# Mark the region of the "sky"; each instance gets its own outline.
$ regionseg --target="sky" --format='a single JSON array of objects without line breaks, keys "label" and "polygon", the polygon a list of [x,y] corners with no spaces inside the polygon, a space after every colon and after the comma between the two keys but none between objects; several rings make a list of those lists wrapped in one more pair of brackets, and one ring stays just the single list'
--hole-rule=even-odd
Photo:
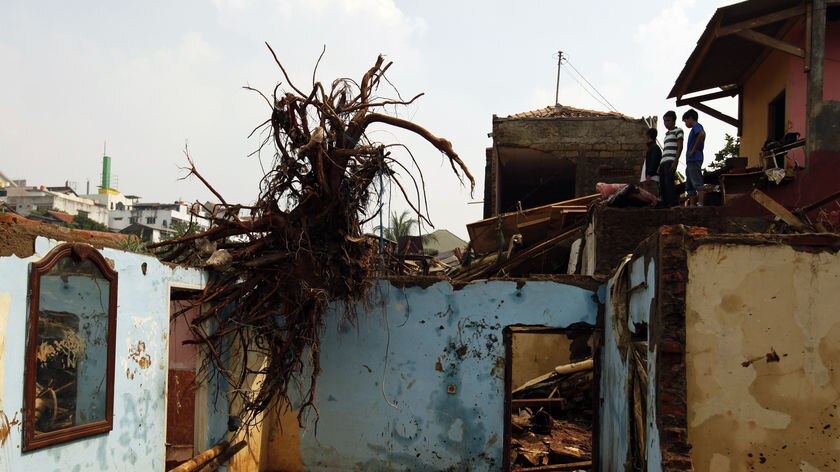
[{"label": "sky", "polygon": [[[246,136],[271,113],[259,95],[241,88],[246,85],[268,92],[284,79],[263,43],[270,43],[296,84],[310,84],[315,63],[324,45],[327,49],[317,71],[317,79],[327,84],[337,77],[361,77],[381,53],[394,63],[387,75],[403,96],[425,93],[414,105],[388,110],[450,140],[477,180],[473,194],[454,175],[439,151],[412,135],[384,127],[372,131],[371,139],[407,144],[420,164],[427,185],[429,214],[434,225],[466,238],[466,224],[481,219],[485,157],[493,115],[505,116],[554,104],[558,49],[619,112],[636,117],[660,115],[667,110],[686,111],[665,98],[716,7],[735,2],[715,0],[551,1],[253,0],[201,0],[122,2],[5,0],[0,7],[0,170],[13,179],[26,179],[28,185],[56,186],[75,181],[79,194],[99,183],[104,142],[120,192],[156,202],[211,200],[213,195],[195,178],[183,180],[186,145],[199,170],[229,202],[252,203],[257,196],[258,183],[272,156],[249,157],[259,142]],[[606,109],[564,69],[560,75],[559,103],[598,111]],[[707,133],[706,162],[724,145],[724,133],[736,134],[734,127],[700,114]],[[396,189],[385,210],[399,212],[408,208]],[[710,103],[725,112],[736,113],[733,98]]]}]

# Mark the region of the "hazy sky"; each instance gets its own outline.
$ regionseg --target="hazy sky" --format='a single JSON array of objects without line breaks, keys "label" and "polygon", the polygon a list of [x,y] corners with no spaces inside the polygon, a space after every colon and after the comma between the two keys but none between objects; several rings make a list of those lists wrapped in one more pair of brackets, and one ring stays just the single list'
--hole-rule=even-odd
[{"label": "hazy sky", "polygon": [[[337,76],[360,77],[380,52],[395,62],[388,75],[404,96],[426,92],[416,104],[396,112],[451,140],[478,180],[474,196],[461,186],[440,154],[428,145],[403,133],[382,130],[372,136],[383,142],[399,141],[409,145],[425,171],[432,222],[465,237],[465,224],[481,218],[482,205],[467,202],[482,200],[485,155],[493,114],[504,116],[553,104],[556,75],[556,50],[563,50],[573,65],[621,112],[635,117],[659,115],[675,105],[664,100],[715,8],[733,1],[548,1],[250,0],[109,2],[3,1],[0,11],[0,167],[11,178],[28,180],[29,185],[62,185],[65,180],[76,181],[81,194],[89,178],[93,189],[99,180],[103,141],[107,141],[120,191],[154,201],[210,199],[211,195],[195,180],[179,181],[187,141],[198,168],[229,201],[253,202],[261,174],[259,159],[246,157],[258,143],[245,138],[254,126],[268,118],[269,109],[259,96],[240,87],[247,84],[269,92],[282,77],[262,42],[270,42],[297,84],[310,83],[313,66],[324,44],[328,48],[317,77],[328,84]],[[563,70],[560,81],[560,103],[577,107],[604,109]],[[733,127],[700,115],[708,134],[707,156],[722,148],[724,133],[736,134]],[[405,206],[395,195],[391,209],[402,210]],[[733,99],[718,105],[733,114]]]}]

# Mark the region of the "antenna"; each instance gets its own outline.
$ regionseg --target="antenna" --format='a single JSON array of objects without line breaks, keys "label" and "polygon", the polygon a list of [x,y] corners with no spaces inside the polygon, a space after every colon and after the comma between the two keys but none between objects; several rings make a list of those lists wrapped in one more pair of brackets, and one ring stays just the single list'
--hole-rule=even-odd
[{"label": "antenna", "polygon": [[559,105],[559,85],[561,65],[563,57],[563,55],[562,51],[558,51],[557,77],[556,85],[555,104],[555,105]]}]

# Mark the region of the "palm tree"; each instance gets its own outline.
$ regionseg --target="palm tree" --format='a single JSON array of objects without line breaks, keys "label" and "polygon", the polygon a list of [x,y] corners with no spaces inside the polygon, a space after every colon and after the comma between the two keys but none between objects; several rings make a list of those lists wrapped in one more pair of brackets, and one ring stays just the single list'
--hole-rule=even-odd
[{"label": "palm tree", "polygon": [[[378,234],[381,230],[385,238],[398,242],[400,238],[406,236],[411,236],[413,228],[418,225],[418,221],[410,216],[409,211],[404,211],[398,215],[394,211],[389,218],[389,225],[383,229],[381,226],[374,227],[374,231]],[[424,243],[436,240],[435,235],[427,234],[422,236]]]}]

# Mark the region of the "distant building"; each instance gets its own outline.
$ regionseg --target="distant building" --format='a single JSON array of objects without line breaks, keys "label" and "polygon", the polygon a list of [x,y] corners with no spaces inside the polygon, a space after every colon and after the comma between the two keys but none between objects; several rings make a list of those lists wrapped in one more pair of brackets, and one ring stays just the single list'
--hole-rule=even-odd
[{"label": "distant building", "polygon": [[8,187],[4,189],[6,194],[3,198],[7,206],[16,212],[24,216],[35,214],[43,214],[51,210],[55,210],[75,216],[81,214],[99,223],[107,225],[109,217],[107,208],[96,201],[86,196],[80,196],[72,189],[66,186],[60,187],[22,187]]},{"label": "distant building", "polygon": [[191,222],[201,230],[207,229],[208,225],[205,221],[195,218],[190,212],[190,208],[183,200],[169,204],[153,203],[134,203],[129,209],[111,212],[111,229],[126,234],[133,234],[138,236],[142,241],[157,242],[176,233],[179,225],[187,226]]},{"label": "distant building", "polygon": [[77,215],[83,215],[98,223],[105,225],[112,231],[138,235],[142,240],[156,242],[176,232],[172,225],[189,224],[191,220],[201,229],[205,229],[209,226],[202,220],[197,221],[190,212],[190,208],[183,200],[172,203],[139,203],[140,197],[135,195],[124,195],[112,185],[110,171],[111,159],[108,155],[102,157],[102,178],[97,192],[79,195],[69,182],[59,187],[37,187],[27,186],[25,181],[12,181],[0,171],[0,184],[4,185],[0,190],[0,203],[7,209],[29,218],[48,223],[67,224]]},{"label": "distant building", "polygon": [[176,232],[171,229],[158,227],[150,225],[134,223],[119,231],[122,234],[133,235],[142,241],[154,243],[164,240],[172,236]]}]

